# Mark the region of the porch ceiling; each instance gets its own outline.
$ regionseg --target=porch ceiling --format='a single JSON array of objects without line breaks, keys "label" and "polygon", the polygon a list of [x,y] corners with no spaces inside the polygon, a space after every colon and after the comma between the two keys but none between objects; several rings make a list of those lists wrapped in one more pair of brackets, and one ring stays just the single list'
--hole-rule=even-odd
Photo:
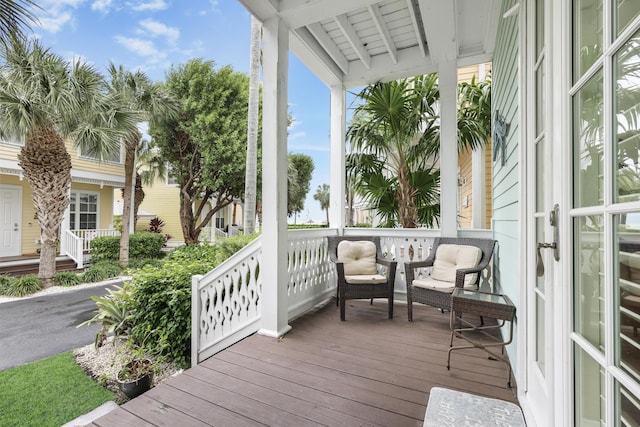
[{"label": "porch ceiling", "polygon": [[490,61],[493,55],[500,5],[499,0],[382,0],[238,0],[262,22],[278,15],[290,29],[290,50],[327,85],[343,84],[347,88],[424,73],[437,71],[439,63],[456,61],[457,65],[461,66]]}]

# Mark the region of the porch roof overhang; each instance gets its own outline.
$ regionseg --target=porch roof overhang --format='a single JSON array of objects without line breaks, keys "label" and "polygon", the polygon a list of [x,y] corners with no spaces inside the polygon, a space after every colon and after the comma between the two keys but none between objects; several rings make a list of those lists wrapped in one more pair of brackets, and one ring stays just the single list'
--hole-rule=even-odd
[{"label": "porch roof overhang", "polygon": [[239,0],[254,16],[263,22],[278,16],[289,29],[290,50],[321,80],[328,86],[340,85],[349,88],[437,71],[440,63],[455,63],[458,67],[490,61],[493,55],[501,2],[497,0],[315,0]]}]

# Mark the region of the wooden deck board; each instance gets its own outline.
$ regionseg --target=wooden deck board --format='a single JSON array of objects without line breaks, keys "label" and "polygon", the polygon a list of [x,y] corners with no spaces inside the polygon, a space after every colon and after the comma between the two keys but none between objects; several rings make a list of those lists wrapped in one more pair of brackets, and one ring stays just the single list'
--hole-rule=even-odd
[{"label": "wooden deck board", "polygon": [[339,311],[335,304],[329,304],[291,322],[292,330],[281,340],[255,335],[251,336],[178,376],[169,380],[94,422],[96,426],[141,425],[144,419],[148,425],[203,425],[248,426],[267,425],[290,426],[352,426],[421,426],[430,390],[434,386],[451,388],[475,394],[516,402],[516,390],[507,387],[507,368],[504,363],[487,359],[487,354],[477,348],[452,352],[452,369],[446,370],[446,360],[450,337],[449,316],[429,307],[414,304],[414,323],[406,321],[406,304],[396,304],[394,320],[387,319],[386,305],[382,300],[373,302],[349,300],[346,321],[339,321]]}]

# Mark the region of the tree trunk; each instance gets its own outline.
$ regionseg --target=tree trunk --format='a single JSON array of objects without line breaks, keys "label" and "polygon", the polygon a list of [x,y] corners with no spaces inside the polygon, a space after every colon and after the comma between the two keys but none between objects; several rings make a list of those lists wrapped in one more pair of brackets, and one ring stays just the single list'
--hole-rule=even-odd
[{"label": "tree trunk", "polygon": [[192,208],[192,200],[186,197],[181,192],[180,201],[180,214],[181,226],[183,233],[184,242],[186,245],[198,243],[199,234],[199,230],[196,230],[195,224],[195,220]]},{"label": "tree trunk", "polygon": [[398,175],[398,180],[399,184],[398,197],[400,220],[402,224],[403,228],[417,228],[417,211],[413,196],[413,190],[409,182],[408,171],[405,165],[403,165],[399,168]]},{"label": "tree trunk", "polygon": [[252,16],[251,23],[250,82],[248,108],[248,130],[246,168],[244,217],[243,222],[245,234],[255,233],[256,207],[257,178],[257,142],[259,123],[259,80],[260,58],[260,40],[261,24],[259,20]]},{"label": "tree trunk", "polygon": [[129,255],[130,221],[132,205],[132,192],[133,178],[132,176],[134,168],[135,158],[135,149],[131,150],[128,143],[125,154],[125,185],[123,195],[122,228],[121,233],[119,259],[120,267],[124,269],[128,266]]},{"label": "tree trunk", "polygon": [[60,227],[64,217],[64,213],[69,204],[69,191],[71,180],[71,158],[66,149],[63,139],[53,129],[37,128],[26,135],[25,144],[18,155],[19,165],[23,170],[25,177],[31,186],[33,202],[41,232],[41,247],[39,271],[38,276],[43,282],[44,287],[52,286],[55,273],[55,260],[57,252]]},{"label": "tree trunk", "polygon": [[136,227],[138,219],[138,214],[139,208],[145,197],[145,193],[143,189],[142,182],[142,178],[140,174],[136,172],[136,181],[134,205],[134,231]]}]

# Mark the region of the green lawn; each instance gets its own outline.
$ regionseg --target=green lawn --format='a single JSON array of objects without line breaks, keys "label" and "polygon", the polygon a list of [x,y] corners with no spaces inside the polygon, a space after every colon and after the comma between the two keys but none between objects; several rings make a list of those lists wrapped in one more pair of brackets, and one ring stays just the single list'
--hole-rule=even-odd
[{"label": "green lawn", "polygon": [[106,402],[115,399],[115,395],[95,382],[75,363],[72,352],[68,352],[15,368],[0,372],[0,426],[53,426],[57,427],[86,413]]}]

